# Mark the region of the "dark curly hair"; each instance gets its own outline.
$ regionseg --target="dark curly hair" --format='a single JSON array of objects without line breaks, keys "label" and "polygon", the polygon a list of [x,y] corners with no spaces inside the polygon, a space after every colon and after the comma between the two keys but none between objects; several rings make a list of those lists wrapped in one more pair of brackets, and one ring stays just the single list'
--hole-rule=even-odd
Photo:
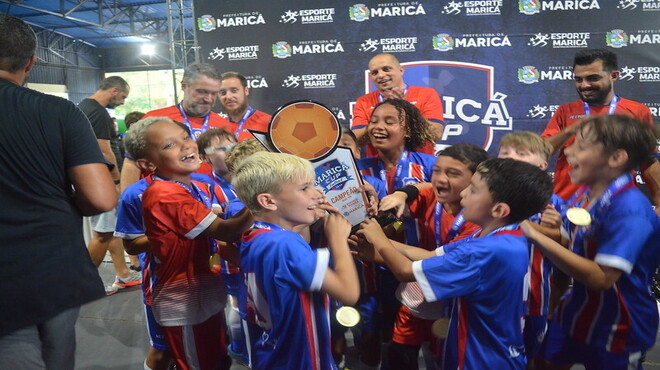
[{"label": "dark curly hair", "polygon": [[387,104],[391,105],[398,111],[400,122],[404,122],[404,126],[407,136],[404,145],[407,151],[414,151],[418,148],[424,146],[426,141],[434,143],[427,120],[423,117],[421,113],[414,105],[407,101],[402,99],[388,99],[376,105],[372,112],[382,105]]}]

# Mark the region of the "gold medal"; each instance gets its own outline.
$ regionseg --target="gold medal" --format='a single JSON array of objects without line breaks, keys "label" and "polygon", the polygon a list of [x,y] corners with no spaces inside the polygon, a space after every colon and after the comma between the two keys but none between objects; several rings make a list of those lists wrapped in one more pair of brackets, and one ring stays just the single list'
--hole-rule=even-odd
[{"label": "gold medal", "polygon": [[569,221],[575,225],[580,226],[588,226],[591,222],[591,215],[586,209],[582,208],[572,207],[567,210],[566,215]]},{"label": "gold medal", "polygon": [[219,273],[220,271],[220,255],[217,253],[213,253],[215,254],[212,254],[209,260],[209,262],[210,268],[213,273]]},{"label": "gold medal", "polygon": [[436,320],[432,325],[431,331],[432,331],[433,336],[439,339],[446,339],[448,334],[450,320],[447,318],[443,318]]},{"label": "gold medal", "polygon": [[342,326],[347,327],[353,327],[359,323],[360,319],[360,315],[358,311],[354,308],[349,306],[343,306],[336,310],[336,319]]}]

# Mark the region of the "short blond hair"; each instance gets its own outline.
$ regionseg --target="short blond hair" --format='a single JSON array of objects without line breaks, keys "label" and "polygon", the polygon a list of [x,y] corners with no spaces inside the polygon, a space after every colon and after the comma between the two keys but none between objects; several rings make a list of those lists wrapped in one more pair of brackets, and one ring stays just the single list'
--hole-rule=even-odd
[{"label": "short blond hair", "polygon": [[518,149],[527,150],[540,156],[542,160],[547,161],[552,154],[553,149],[552,145],[536,133],[528,131],[516,131],[505,135],[502,138],[499,145],[499,149],[505,146],[509,146]]},{"label": "short blond hair", "polygon": [[227,168],[229,172],[233,172],[233,170],[242,160],[255,153],[262,151],[267,151],[265,147],[256,139],[252,138],[248,138],[236,144],[233,148],[228,151],[225,161]]},{"label": "short blond hair", "polygon": [[233,174],[232,184],[239,198],[249,210],[256,214],[260,213],[264,209],[257,203],[257,195],[265,193],[276,194],[280,192],[283,184],[302,179],[309,179],[313,181],[315,174],[311,162],[290,154],[265,152],[258,152],[249,156],[239,163]]}]

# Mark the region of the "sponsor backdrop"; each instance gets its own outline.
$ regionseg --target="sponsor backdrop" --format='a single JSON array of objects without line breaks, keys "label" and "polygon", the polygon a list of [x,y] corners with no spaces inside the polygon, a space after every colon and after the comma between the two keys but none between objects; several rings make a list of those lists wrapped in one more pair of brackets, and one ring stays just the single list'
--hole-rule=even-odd
[{"label": "sponsor backdrop", "polygon": [[194,4],[200,55],[204,61],[215,64],[221,71],[235,70],[244,74],[249,80],[251,106],[272,114],[280,106],[292,100],[311,99],[326,104],[345,125],[350,122],[353,103],[360,96],[372,90],[366,71],[368,60],[377,53],[387,52],[395,54],[406,68],[404,78],[408,84],[434,87],[444,103],[446,129],[440,146],[461,142],[477,143],[495,154],[500,137],[512,130],[530,130],[540,133],[558,106],[577,99],[571,72],[574,53],[581,48],[608,48],[618,54],[621,77],[614,89],[621,96],[649,105],[657,123],[660,109],[660,0],[500,0],[444,1],[433,0],[354,3],[350,1],[233,1],[195,0]]}]

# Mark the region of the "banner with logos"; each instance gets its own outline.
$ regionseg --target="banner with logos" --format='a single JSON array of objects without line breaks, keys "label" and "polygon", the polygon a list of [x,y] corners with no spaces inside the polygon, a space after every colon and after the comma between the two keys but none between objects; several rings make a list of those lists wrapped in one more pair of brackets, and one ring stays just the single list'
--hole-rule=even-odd
[{"label": "banner with logos", "polygon": [[203,61],[215,64],[220,71],[238,71],[249,79],[251,106],[272,114],[280,106],[293,100],[311,99],[329,106],[343,123],[350,124],[353,104],[358,97],[373,90],[366,69],[371,57],[382,52],[394,53],[405,67],[404,79],[408,85],[428,86],[437,90],[443,102],[446,127],[439,147],[460,142],[469,142],[482,146],[495,155],[500,137],[513,130],[528,130],[540,133],[559,105],[578,99],[572,77],[572,61],[576,50],[587,48],[607,48],[617,53],[621,75],[615,86],[616,94],[649,105],[657,124],[660,116],[660,0],[480,0],[446,1],[430,0],[357,3],[353,1],[232,1],[194,0],[197,36]]}]

